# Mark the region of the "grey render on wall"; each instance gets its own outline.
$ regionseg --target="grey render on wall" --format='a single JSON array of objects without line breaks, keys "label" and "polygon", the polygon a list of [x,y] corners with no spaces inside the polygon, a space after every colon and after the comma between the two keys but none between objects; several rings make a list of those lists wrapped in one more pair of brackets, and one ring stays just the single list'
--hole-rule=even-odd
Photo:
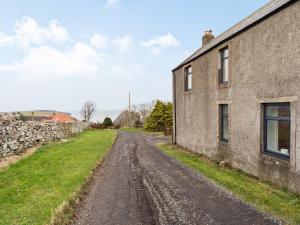
[{"label": "grey render on wall", "polygon": [[[204,154],[216,160],[226,160],[232,167],[237,168],[265,180],[287,187],[291,190],[300,193],[300,106],[299,102],[300,96],[300,1],[286,0],[273,0],[257,11],[198,50],[191,56],[173,70],[174,125],[173,136],[173,141],[178,144],[193,151]],[[266,154],[262,149],[264,145],[263,104],[285,102],[290,104],[291,117],[290,140],[290,156],[288,160]],[[225,85],[219,85],[219,51],[226,46],[229,50],[229,82]],[[220,104],[228,104],[229,128],[228,144],[220,141],[220,121],[219,108]],[[184,69],[188,66],[192,66],[192,91],[184,91]]]}]

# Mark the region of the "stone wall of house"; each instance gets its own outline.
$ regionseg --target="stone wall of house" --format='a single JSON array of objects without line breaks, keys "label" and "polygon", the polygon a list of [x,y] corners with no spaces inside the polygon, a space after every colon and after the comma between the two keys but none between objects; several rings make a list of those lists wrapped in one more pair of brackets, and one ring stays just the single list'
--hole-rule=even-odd
[{"label": "stone wall of house", "polygon": [[[300,82],[300,1],[293,1],[293,3],[257,24],[217,46],[185,66],[192,66],[192,91],[184,91],[184,66],[175,70],[173,82],[174,87],[175,122],[173,139],[181,146],[219,161],[227,161],[232,167],[240,169],[261,179],[266,180],[296,192],[300,193]],[[264,103],[279,103],[282,102],[289,103],[291,115],[290,132],[290,159],[285,159],[265,152],[264,109]],[[219,51],[225,47],[229,49],[229,81],[227,85],[219,85]],[[220,140],[221,129],[220,104],[228,104],[228,143]]]},{"label": "stone wall of house", "polygon": [[36,145],[40,145],[48,143],[52,141],[60,140],[68,138],[77,134],[89,127],[89,123],[79,122],[60,123],[48,122],[44,123],[31,121],[23,122],[20,114],[0,114],[0,158],[11,155],[20,153],[28,148]]}]

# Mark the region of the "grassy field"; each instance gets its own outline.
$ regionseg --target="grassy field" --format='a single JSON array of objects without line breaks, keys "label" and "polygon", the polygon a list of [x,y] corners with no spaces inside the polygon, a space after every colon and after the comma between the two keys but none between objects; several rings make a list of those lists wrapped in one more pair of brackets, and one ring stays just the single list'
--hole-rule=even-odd
[{"label": "grassy field", "polygon": [[104,156],[111,147],[116,137],[116,132],[111,130],[103,131],[86,131],[79,136],[73,138],[68,142],[62,143],[50,144],[40,148],[37,152],[28,158],[24,159],[0,172],[0,225],[24,225],[49,224],[58,208],[73,200],[75,195],[82,187],[91,173],[91,171]]},{"label": "grassy field", "polygon": [[276,217],[284,220],[289,224],[300,224],[300,196],[289,192],[285,190],[278,188],[249,176],[241,171],[228,168],[221,168],[216,164],[196,154],[191,153],[183,149],[173,145],[167,144],[160,144],[158,147],[168,155],[175,158],[184,164],[198,171],[226,188],[259,210],[271,213]]}]

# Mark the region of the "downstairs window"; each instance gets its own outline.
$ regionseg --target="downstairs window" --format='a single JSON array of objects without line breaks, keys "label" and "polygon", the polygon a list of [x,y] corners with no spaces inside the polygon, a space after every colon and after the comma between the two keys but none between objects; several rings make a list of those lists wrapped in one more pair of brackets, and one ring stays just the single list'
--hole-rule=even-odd
[{"label": "downstairs window", "polygon": [[228,141],[228,124],[228,104],[221,104],[220,107],[220,140],[227,143]]},{"label": "downstairs window", "polygon": [[270,104],[264,104],[264,152],[272,155],[287,159],[289,159],[290,155],[290,129],[291,125],[290,116],[290,103],[272,103]]}]

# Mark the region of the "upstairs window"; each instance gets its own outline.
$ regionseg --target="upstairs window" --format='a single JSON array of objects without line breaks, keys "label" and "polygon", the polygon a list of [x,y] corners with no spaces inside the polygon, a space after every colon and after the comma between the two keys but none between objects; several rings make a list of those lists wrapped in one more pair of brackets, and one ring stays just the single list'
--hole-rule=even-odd
[{"label": "upstairs window", "polygon": [[227,47],[220,50],[219,55],[220,59],[219,76],[219,82],[220,84],[224,84],[228,83],[229,77],[229,52],[228,47]]},{"label": "upstairs window", "polygon": [[291,124],[290,117],[290,103],[272,103],[270,104],[264,104],[264,150],[266,153],[281,157],[281,158],[285,158],[289,159],[290,153],[290,128]]},{"label": "upstairs window", "polygon": [[184,73],[184,85],[185,91],[189,91],[192,90],[192,68],[193,67],[189,66],[185,68]]},{"label": "upstairs window", "polygon": [[228,142],[228,129],[229,125],[228,120],[228,104],[221,104],[220,107],[220,140],[223,142]]}]

